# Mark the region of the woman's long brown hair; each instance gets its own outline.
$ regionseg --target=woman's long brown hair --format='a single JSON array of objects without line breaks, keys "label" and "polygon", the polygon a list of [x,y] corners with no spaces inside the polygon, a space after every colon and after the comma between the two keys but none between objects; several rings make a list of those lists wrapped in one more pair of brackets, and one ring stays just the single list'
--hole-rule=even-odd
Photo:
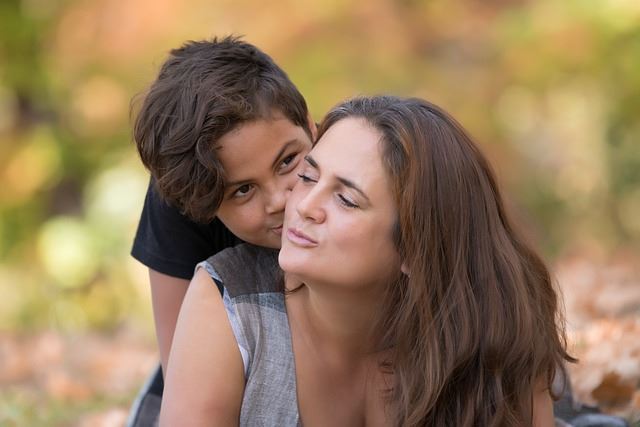
[{"label": "woman's long brown hair", "polygon": [[556,370],[563,370],[564,361],[573,361],[566,351],[563,324],[559,316],[558,301],[548,269],[540,258],[518,234],[507,217],[494,175],[487,161],[462,127],[442,109],[423,100],[380,96],[348,100],[329,112],[320,127],[320,136],[336,122],[349,117],[362,118],[380,133],[383,162],[391,180],[397,205],[398,217],[394,237],[408,274],[388,286],[385,306],[378,319],[375,336],[380,349],[391,349],[392,356],[385,365],[395,374],[388,396],[391,419],[404,426],[519,426],[532,424],[532,395],[540,386],[550,388]]}]

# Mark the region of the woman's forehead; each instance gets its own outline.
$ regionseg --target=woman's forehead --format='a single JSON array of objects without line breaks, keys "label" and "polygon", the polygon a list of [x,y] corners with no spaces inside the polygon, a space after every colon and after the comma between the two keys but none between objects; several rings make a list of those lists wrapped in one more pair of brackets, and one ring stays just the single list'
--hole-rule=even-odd
[{"label": "woman's forehead", "polygon": [[333,157],[337,160],[354,163],[363,162],[370,162],[374,160],[380,160],[380,153],[379,149],[380,133],[374,128],[363,118],[345,118],[332,125],[324,134],[311,152],[324,159]]},{"label": "woman's forehead", "polygon": [[380,137],[379,132],[361,118],[348,118],[339,121],[328,129],[308,156],[315,163],[321,174],[344,178],[357,183],[363,188],[386,186],[386,174],[382,163]]}]

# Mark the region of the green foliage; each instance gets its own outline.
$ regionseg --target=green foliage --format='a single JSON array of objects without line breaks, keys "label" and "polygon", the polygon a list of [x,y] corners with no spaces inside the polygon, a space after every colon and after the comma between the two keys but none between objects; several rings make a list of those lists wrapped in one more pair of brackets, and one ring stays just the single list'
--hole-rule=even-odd
[{"label": "green foliage", "polygon": [[[608,248],[621,245],[637,246],[640,235],[640,127],[637,118],[640,107],[640,10],[633,1],[545,1],[515,3],[454,1],[442,2],[370,2],[367,8],[340,2],[316,2],[308,8],[291,1],[286,26],[282,16],[249,0],[214,8],[204,0],[162,2],[149,11],[147,2],[135,1],[122,8],[121,3],[104,0],[7,0],[0,3],[0,180],[0,291],[5,295],[0,320],[12,328],[112,329],[132,315],[149,320],[145,277],[128,255],[147,180],[130,141],[129,100],[150,81],[167,50],[185,40],[235,32],[269,52],[288,72],[306,96],[316,120],[339,100],[361,93],[391,93],[428,98],[446,107],[475,135],[492,160],[511,200],[548,255],[588,244]],[[287,26],[285,33],[273,29]]]}]

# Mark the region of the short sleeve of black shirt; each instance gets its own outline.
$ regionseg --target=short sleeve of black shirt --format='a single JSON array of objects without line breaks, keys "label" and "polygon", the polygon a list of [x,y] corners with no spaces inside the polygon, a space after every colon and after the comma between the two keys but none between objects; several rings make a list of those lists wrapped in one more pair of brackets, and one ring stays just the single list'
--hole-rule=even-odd
[{"label": "short sleeve of black shirt", "polygon": [[210,224],[202,224],[192,221],[161,199],[155,188],[154,181],[150,181],[131,253],[133,257],[151,269],[170,276],[191,280],[197,263],[224,249],[241,242],[216,218]]}]

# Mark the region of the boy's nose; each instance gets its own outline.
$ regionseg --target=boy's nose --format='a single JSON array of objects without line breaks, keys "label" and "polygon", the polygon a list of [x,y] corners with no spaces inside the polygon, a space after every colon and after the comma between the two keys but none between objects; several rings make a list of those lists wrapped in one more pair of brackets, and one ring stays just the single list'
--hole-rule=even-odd
[{"label": "boy's nose", "polygon": [[290,191],[286,186],[274,186],[271,191],[267,192],[267,199],[265,205],[265,210],[268,215],[280,212],[284,210],[287,198]]},{"label": "boy's nose", "polygon": [[280,179],[275,181],[271,187],[271,191],[269,191],[268,196],[269,199],[265,206],[265,211],[269,214],[280,212],[284,210],[288,198],[293,188],[299,180],[298,175],[294,173],[291,173],[287,175],[280,177]]}]

